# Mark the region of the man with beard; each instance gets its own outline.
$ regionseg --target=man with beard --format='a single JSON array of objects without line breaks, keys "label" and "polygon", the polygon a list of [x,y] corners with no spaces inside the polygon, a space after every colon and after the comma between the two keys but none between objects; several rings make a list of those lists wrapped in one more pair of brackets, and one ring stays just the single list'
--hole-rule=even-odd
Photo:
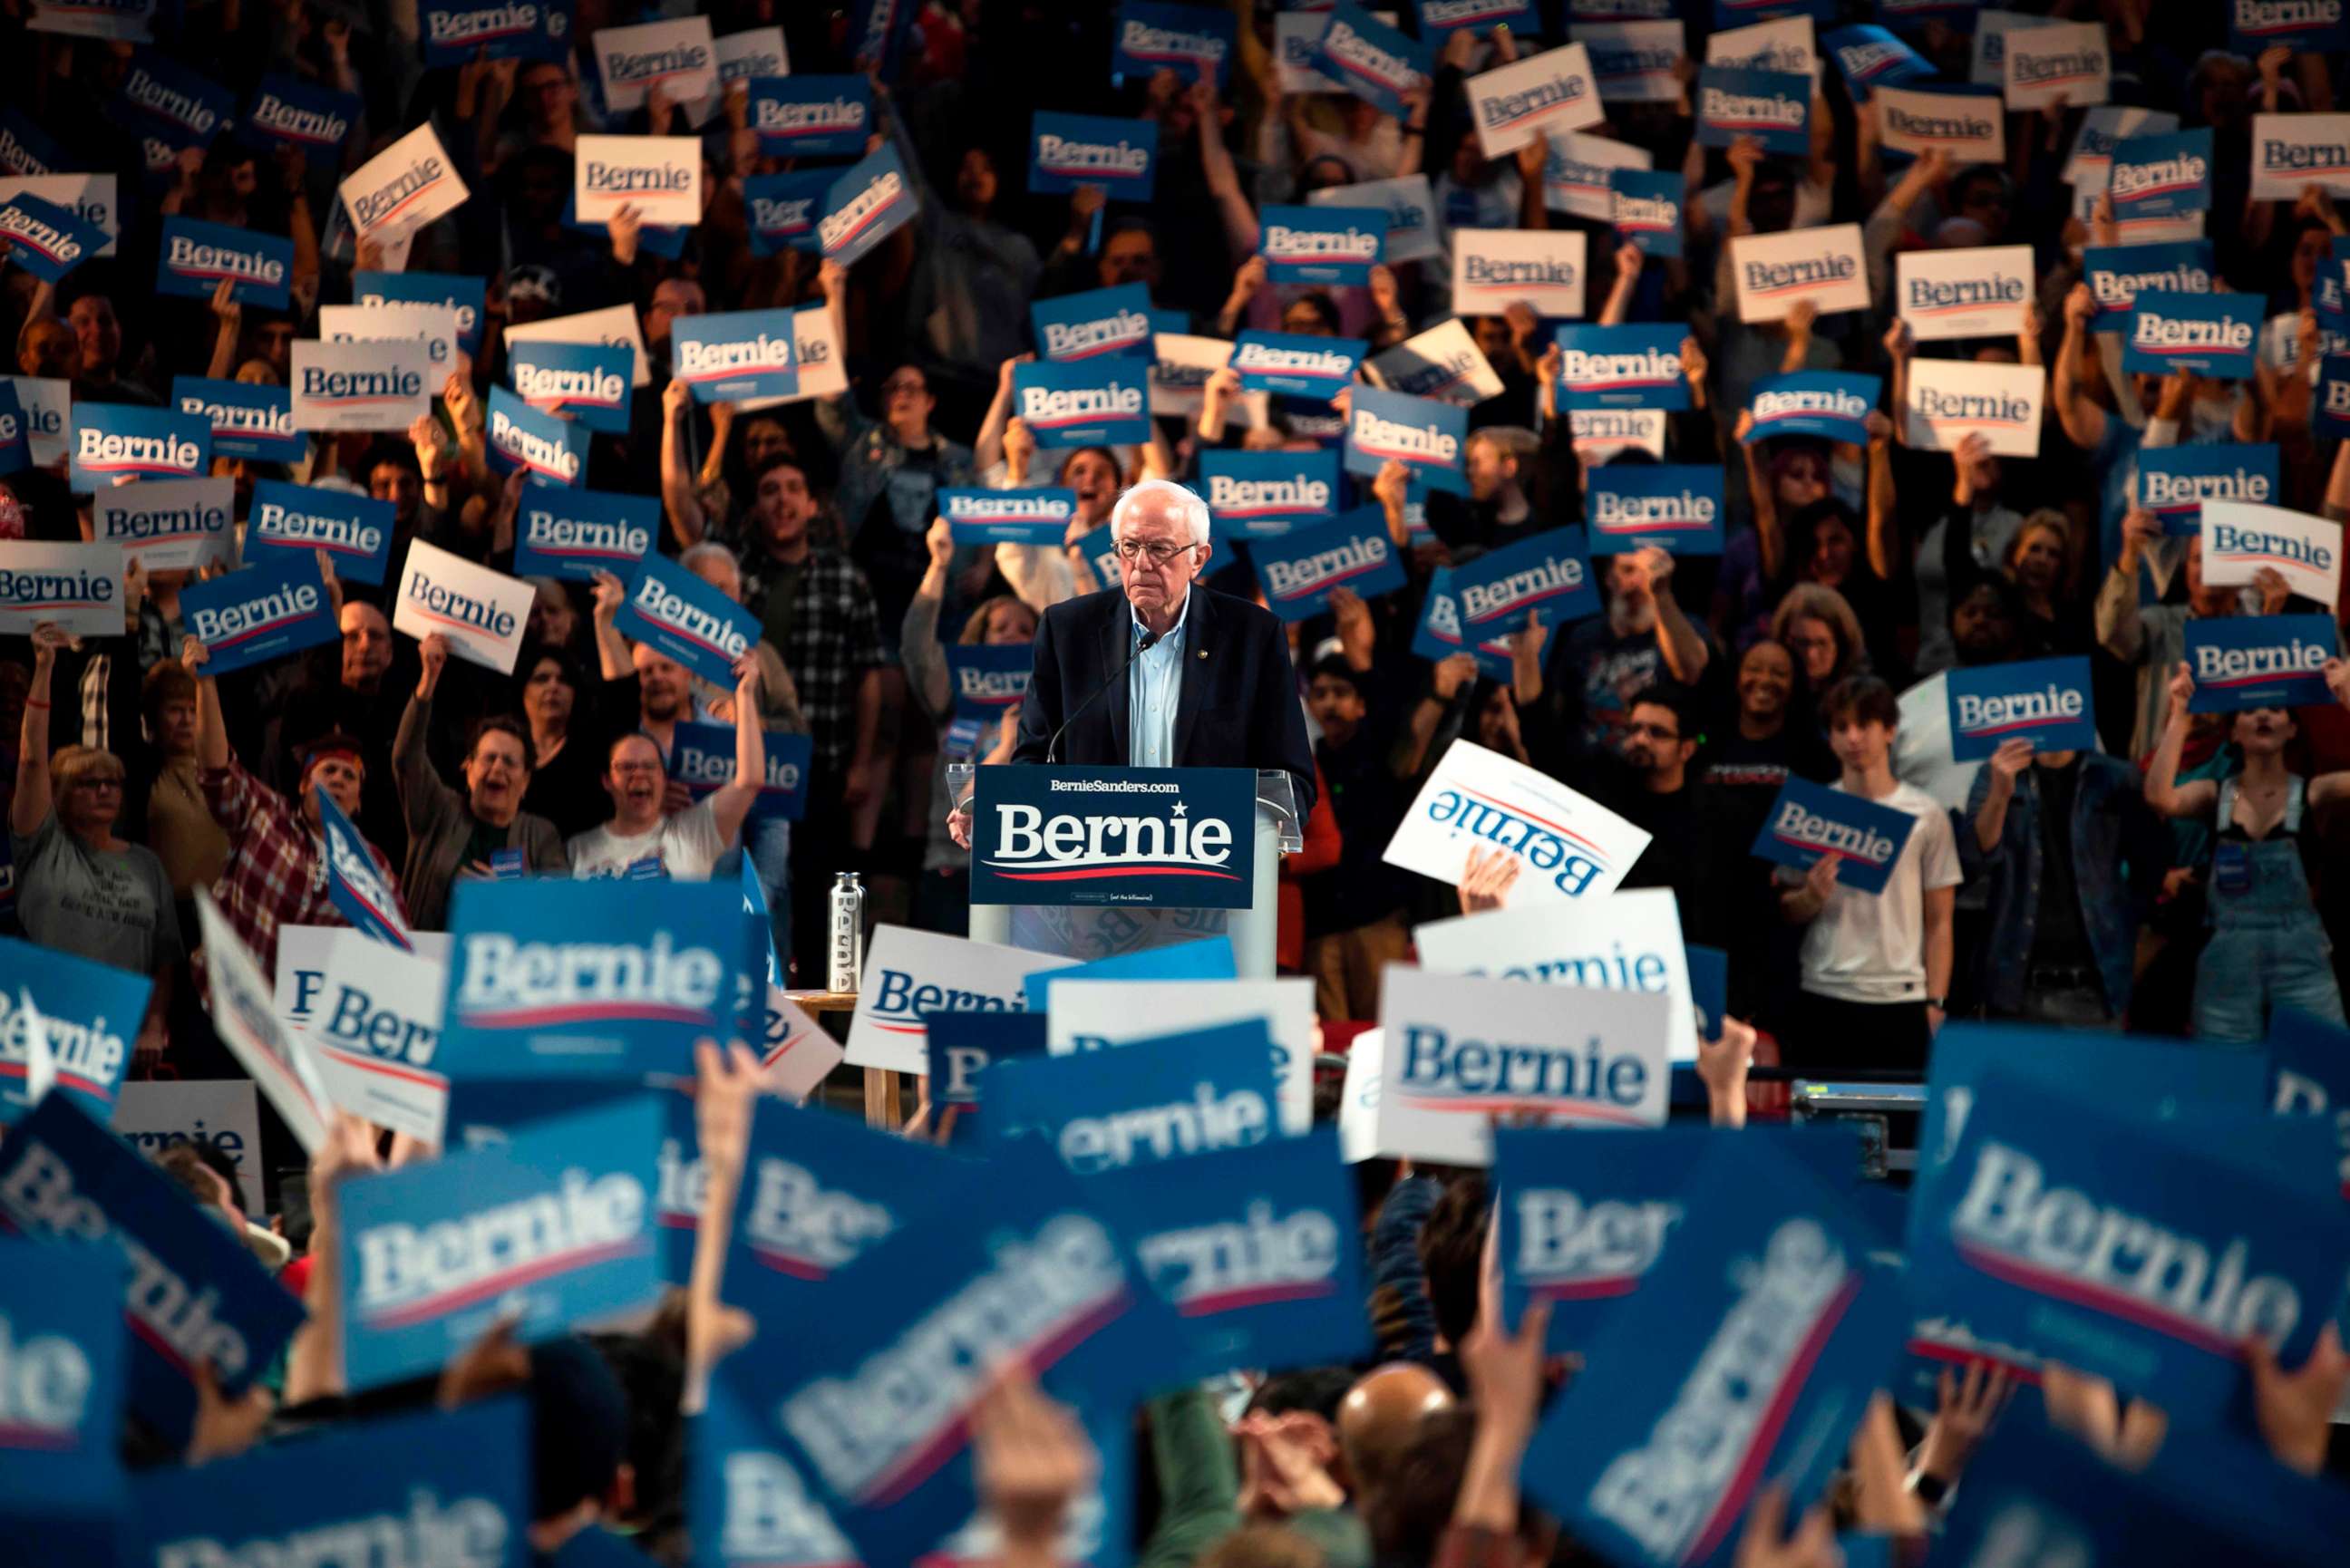
[{"label": "man with beard", "polygon": [[1613,556],[1607,570],[1607,604],[1604,615],[1579,622],[1559,641],[1550,659],[1544,684],[1551,693],[1551,725],[1588,751],[1623,752],[1633,694],[1666,682],[1694,690],[1713,661],[1710,638],[1680,610],[1671,587],[1673,557],[1660,547],[1646,546]]},{"label": "man with beard", "polygon": [[1596,754],[1588,784],[1594,798],[1652,835],[1652,841],[1620,884],[1627,888],[1669,888],[1676,893],[1685,939],[1718,946],[1713,867],[1723,863],[1730,846],[1717,846],[1708,789],[1691,766],[1700,739],[1691,704],[1678,690],[1653,684],[1635,693],[1627,703],[1621,755]]},{"label": "man with beard", "polygon": [[759,710],[760,672],[756,656],[746,654],[736,661],[737,686],[733,711],[737,752],[734,776],[700,803],[677,811],[670,807],[667,749],[644,732],[627,733],[611,742],[603,784],[613,804],[613,815],[603,826],[568,839],[567,850],[574,877],[643,877],[681,880],[706,880],[718,858],[733,844],[764,777],[765,747]]}]

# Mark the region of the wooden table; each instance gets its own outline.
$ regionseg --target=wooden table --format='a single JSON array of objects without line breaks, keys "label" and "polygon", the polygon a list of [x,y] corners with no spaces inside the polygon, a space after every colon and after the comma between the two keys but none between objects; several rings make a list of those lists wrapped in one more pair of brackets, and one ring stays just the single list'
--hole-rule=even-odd
[{"label": "wooden table", "polygon": [[[900,1075],[895,1071],[867,1066],[864,1072],[863,1094],[865,1116],[868,1126],[888,1132],[897,1132],[902,1125]],[[813,1014],[852,1012],[858,1002],[858,993],[806,991],[786,991],[784,994],[804,1010]]]}]

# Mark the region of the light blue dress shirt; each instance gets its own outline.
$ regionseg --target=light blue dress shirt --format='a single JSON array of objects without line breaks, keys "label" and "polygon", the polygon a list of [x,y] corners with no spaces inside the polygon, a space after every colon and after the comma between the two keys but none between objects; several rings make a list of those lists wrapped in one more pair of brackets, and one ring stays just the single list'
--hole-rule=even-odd
[{"label": "light blue dress shirt", "polygon": [[[1129,763],[1137,766],[1174,766],[1175,735],[1190,602],[1187,589],[1182,614],[1170,632],[1134,659],[1129,668]],[[1131,622],[1130,646],[1139,641],[1147,628],[1129,605]]]}]

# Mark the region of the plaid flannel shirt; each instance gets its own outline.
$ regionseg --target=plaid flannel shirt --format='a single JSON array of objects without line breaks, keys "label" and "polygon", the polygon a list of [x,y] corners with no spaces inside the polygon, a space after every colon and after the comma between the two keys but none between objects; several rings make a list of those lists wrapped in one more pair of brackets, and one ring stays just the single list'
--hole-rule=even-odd
[{"label": "plaid flannel shirt", "polygon": [[[866,671],[886,663],[874,600],[862,573],[844,553],[814,546],[800,568],[797,600],[786,645],[779,649],[795,686],[801,709],[813,737],[813,761],[820,777],[837,778],[844,773],[855,743],[857,688]],[[743,558],[743,604],[764,621],[769,569],[763,553],[753,551]]]},{"label": "plaid flannel shirt", "polygon": [[[230,863],[213,894],[233,929],[255,954],[265,973],[274,978],[279,929],[286,925],[348,925],[330,899],[324,848],[291,801],[255,778],[233,756],[226,768],[203,770],[201,780],[210,809],[230,842]],[[394,874],[381,850],[369,842],[366,846],[406,919],[405,904]]]}]

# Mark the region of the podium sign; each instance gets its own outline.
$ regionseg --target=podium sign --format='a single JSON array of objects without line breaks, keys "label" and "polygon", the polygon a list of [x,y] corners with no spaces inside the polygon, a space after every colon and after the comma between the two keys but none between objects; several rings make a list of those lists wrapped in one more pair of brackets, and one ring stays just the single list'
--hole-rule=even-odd
[{"label": "podium sign", "polygon": [[974,777],[971,900],[973,905],[1104,905],[1234,909],[1250,908],[1254,889],[1256,777],[1251,770],[1236,768],[1163,768],[1008,765],[980,768]]}]

